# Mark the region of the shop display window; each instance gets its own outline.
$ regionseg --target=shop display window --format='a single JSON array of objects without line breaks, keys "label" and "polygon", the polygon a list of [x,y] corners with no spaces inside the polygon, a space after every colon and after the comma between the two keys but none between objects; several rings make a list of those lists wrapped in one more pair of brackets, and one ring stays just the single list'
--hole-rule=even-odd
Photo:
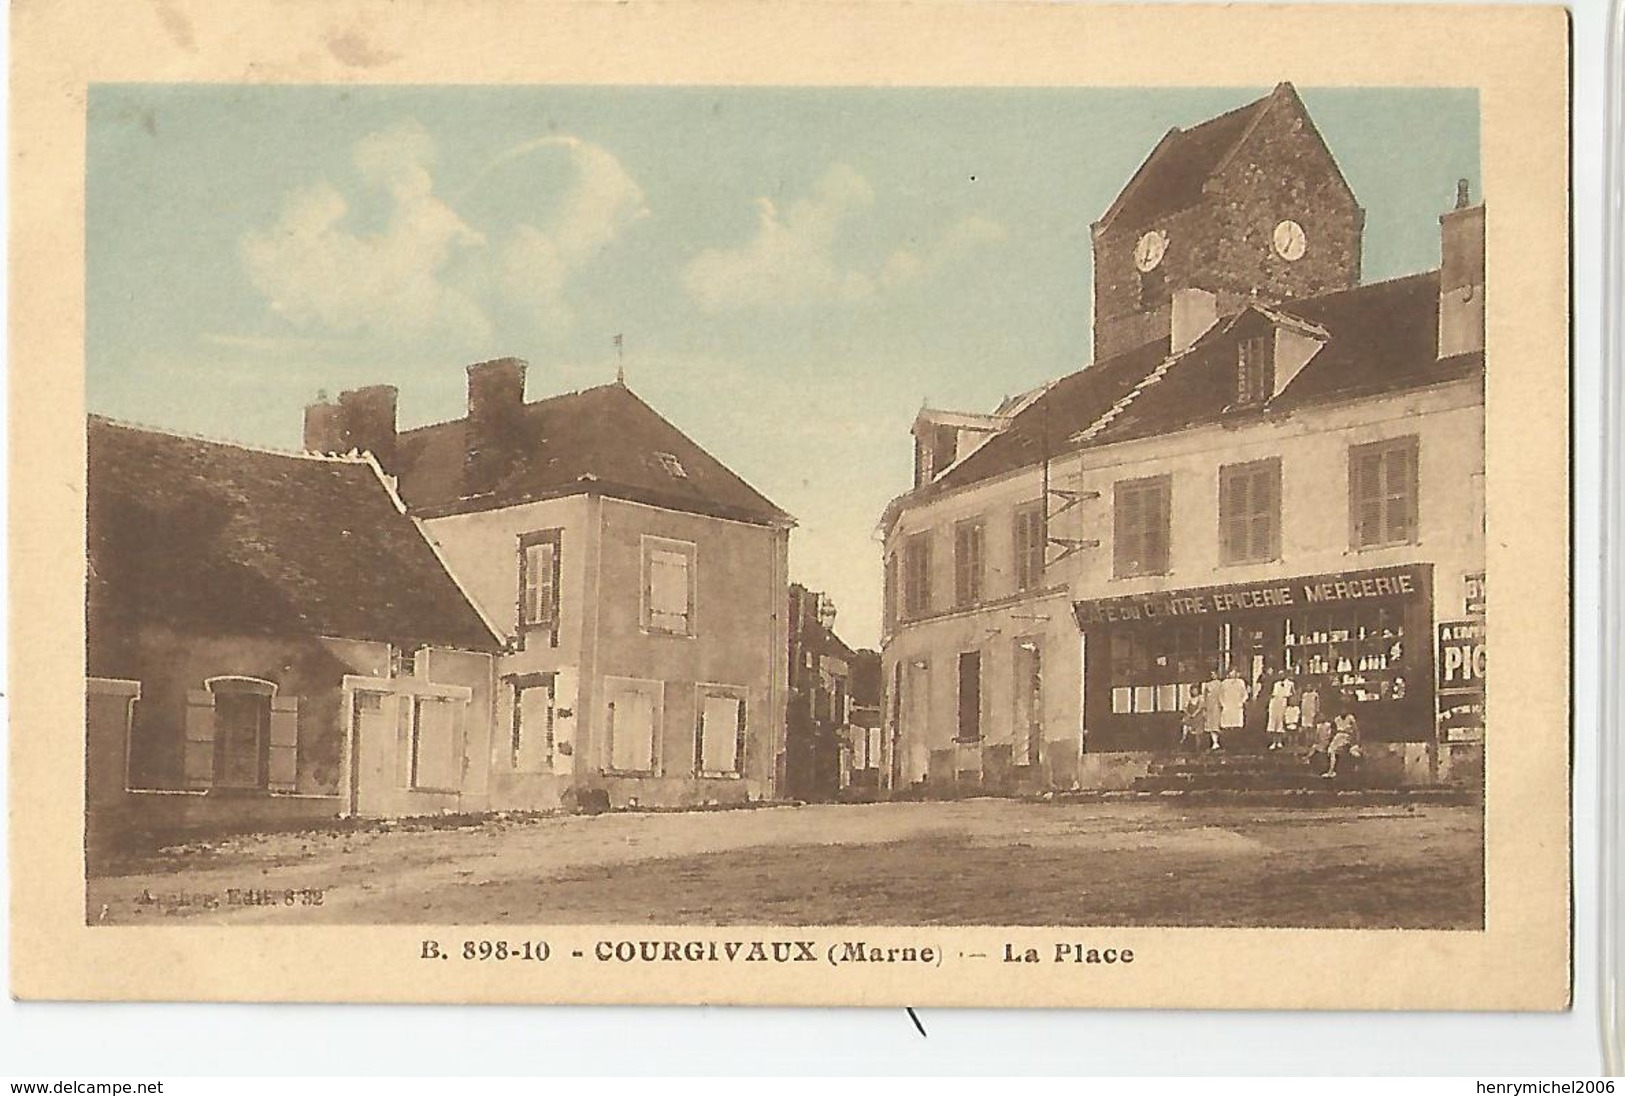
[{"label": "shop display window", "polygon": [[1125,629],[1113,634],[1111,641],[1111,705],[1113,714],[1179,713],[1215,667],[1224,665],[1232,631],[1230,625],[1192,624],[1166,629]]},{"label": "shop display window", "polygon": [[1407,699],[1406,635],[1403,610],[1398,606],[1362,606],[1356,608],[1295,614],[1286,621],[1285,664],[1290,673],[1326,679],[1360,703]]}]

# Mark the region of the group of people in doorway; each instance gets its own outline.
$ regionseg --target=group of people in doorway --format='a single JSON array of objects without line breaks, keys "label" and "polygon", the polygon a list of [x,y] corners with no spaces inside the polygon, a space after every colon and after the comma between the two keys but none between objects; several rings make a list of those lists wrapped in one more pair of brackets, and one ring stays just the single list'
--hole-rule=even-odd
[{"label": "group of people in doorway", "polygon": [[1360,760],[1359,728],[1353,699],[1336,686],[1308,676],[1300,682],[1287,672],[1266,672],[1251,683],[1235,667],[1222,674],[1217,667],[1199,689],[1193,690],[1184,712],[1180,745],[1185,748],[1223,750],[1226,738],[1261,728],[1271,751],[1295,748],[1302,752],[1308,764],[1329,780]]}]

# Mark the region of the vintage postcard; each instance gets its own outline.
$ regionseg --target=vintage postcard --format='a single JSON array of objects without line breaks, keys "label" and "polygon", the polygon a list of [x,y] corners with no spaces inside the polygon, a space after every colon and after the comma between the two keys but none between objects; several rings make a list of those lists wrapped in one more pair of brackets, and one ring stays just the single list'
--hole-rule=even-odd
[{"label": "vintage postcard", "polygon": [[1562,1009],[1569,991],[1568,24],[1560,8],[805,4],[91,4],[15,9],[12,184],[12,991],[21,998]]}]

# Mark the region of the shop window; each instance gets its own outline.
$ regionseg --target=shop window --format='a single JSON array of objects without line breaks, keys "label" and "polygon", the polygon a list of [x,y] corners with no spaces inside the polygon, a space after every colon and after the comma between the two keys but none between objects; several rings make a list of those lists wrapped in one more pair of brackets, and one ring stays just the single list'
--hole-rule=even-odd
[{"label": "shop window", "polygon": [[960,653],[958,664],[959,673],[958,688],[958,741],[967,743],[979,742],[982,736],[981,723],[981,657],[978,651]]},{"label": "shop window", "polygon": [[546,772],[552,769],[555,745],[554,734],[555,729],[554,680],[551,673],[520,676],[512,680],[512,716],[510,730],[511,766],[517,772]]},{"label": "shop window", "polygon": [[561,530],[551,529],[523,534],[520,538],[519,614],[521,631],[548,632],[551,646],[557,646],[560,602]]},{"label": "shop window", "polygon": [[1294,614],[1286,620],[1284,665],[1290,673],[1330,686],[1357,704],[1405,700],[1409,692],[1408,642],[1402,605],[1391,604],[1351,607]]},{"label": "shop window", "polygon": [[1274,395],[1274,382],[1273,337],[1272,333],[1242,339],[1238,344],[1236,405],[1241,407],[1252,406],[1268,401]]},{"label": "shop window", "polygon": [[1046,534],[1043,500],[1019,506],[1014,515],[1014,549],[1016,590],[1025,591],[1040,587],[1044,580],[1046,553]]},{"label": "shop window", "polygon": [[605,721],[609,740],[610,768],[619,773],[652,774],[657,767],[657,737],[661,721],[661,684],[656,682],[621,679],[605,679],[606,706]]},{"label": "shop window", "polygon": [[433,698],[402,698],[402,709],[410,717],[409,748],[410,764],[408,786],[415,790],[454,792],[460,788],[462,771],[462,745],[458,727],[459,702]]},{"label": "shop window", "polygon": [[1119,482],[1114,488],[1114,574],[1118,577],[1165,573],[1169,570],[1170,478],[1165,476]]},{"label": "shop window", "polygon": [[904,545],[904,613],[911,619],[918,618],[929,612],[931,597],[931,558],[929,533],[922,532],[911,535]]},{"label": "shop window", "polygon": [[1134,628],[1117,630],[1110,638],[1111,709],[1114,714],[1178,714],[1215,669],[1223,667],[1229,658],[1230,630],[1224,625],[1203,624],[1167,627],[1150,633]]},{"label": "shop window", "polygon": [[1418,440],[1415,435],[1376,443],[1354,446],[1349,449],[1349,484],[1351,543],[1355,549],[1414,543],[1418,535]]},{"label": "shop window", "polygon": [[695,584],[695,546],[690,543],[647,537],[642,538],[643,574],[642,618],[644,630],[651,633],[686,636],[694,634]]},{"label": "shop window", "polygon": [[695,747],[695,769],[702,776],[731,777],[740,775],[747,729],[745,691],[739,687],[701,687]]},{"label": "shop window", "polygon": [[962,607],[978,604],[982,600],[984,569],[985,529],[980,521],[967,521],[955,524],[955,604]]},{"label": "shop window", "polygon": [[1219,472],[1219,527],[1222,563],[1233,564],[1270,561],[1278,558],[1280,553],[1281,503],[1281,468],[1278,458],[1223,467]]}]

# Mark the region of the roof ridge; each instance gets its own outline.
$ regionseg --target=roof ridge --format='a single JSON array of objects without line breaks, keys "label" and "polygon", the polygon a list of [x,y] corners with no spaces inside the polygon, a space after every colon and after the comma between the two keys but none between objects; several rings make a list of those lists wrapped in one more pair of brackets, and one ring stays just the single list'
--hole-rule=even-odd
[{"label": "roof ridge", "polygon": [[[610,381],[575,389],[551,394],[535,400],[521,402],[521,407],[525,409],[540,407],[555,401],[583,395],[601,390],[621,388],[632,394],[629,386],[616,381]],[[398,430],[398,437],[439,427],[450,426],[466,422],[468,415],[466,407],[461,415],[446,419],[437,420],[404,429]]]},{"label": "roof ridge", "polygon": [[121,419],[99,413],[87,412],[87,419],[115,428],[219,446],[268,455],[319,462],[365,465],[371,458],[371,454],[354,449],[342,454],[319,453],[306,450],[293,450],[261,445]]}]

